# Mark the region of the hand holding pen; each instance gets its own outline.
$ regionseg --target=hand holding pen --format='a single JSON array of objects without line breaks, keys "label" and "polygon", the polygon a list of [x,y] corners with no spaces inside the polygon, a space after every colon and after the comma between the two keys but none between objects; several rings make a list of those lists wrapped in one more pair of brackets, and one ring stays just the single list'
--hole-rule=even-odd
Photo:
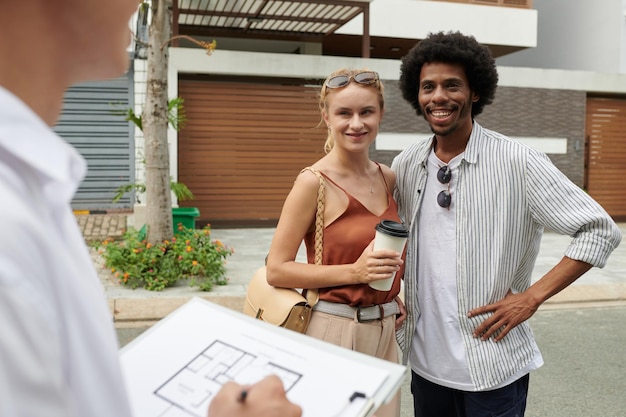
[{"label": "hand holding pen", "polygon": [[292,403],[286,398],[286,394],[280,378],[276,376],[269,376],[255,384],[246,386],[231,382],[226,383],[211,402],[208,412],[208,417],[299,417],[303,414],[300,407]]}]

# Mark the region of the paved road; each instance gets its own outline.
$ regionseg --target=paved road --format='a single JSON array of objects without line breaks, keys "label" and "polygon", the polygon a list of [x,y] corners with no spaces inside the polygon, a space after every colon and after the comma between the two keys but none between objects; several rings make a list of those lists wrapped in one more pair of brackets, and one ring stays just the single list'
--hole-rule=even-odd
[{"label": "paved road", "polygon": [[624,326],[626,322],[626,304],[620,307],[546,311],[538,313],[531,322],[546,364],[532,375],[527,417],[626,417],[626,330]]},{"label": "paved road", "polygon": [[[530,320],[546,364],[531,375],[529,399],[526,417],[626,417],[626,330],[624,326],[626,322],[626,303],[619,303],[613,307],[602,303],[595,307],[572,309],[541,310]],[[402,417],[413,417],[412,400],[408,382],[403,387]],[[118,328],[118,336],[122,345],[127,343],[147,328]]]}]

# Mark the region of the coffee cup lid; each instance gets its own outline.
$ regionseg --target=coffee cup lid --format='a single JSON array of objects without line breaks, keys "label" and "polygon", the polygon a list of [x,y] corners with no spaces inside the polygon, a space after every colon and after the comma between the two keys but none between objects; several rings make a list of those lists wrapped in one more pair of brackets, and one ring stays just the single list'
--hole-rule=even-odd
[{"label": "coffee cup lid", "polygon": [[376,230],[388,235],[396,237],[408,237],[409,232],[407,228],[401,223],[395,221],[389,220],[383,220],[378,224],[376,226]]}]

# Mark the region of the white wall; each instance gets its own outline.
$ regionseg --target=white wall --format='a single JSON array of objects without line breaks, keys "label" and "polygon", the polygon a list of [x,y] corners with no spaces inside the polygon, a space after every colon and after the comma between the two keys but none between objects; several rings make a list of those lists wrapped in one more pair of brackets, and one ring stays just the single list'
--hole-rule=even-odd
[{"label": "white wall", "polygon": [[[373,0],[370,4],[370,35],[394,38],[423,39],[431,32],[448,31],[458,31],[473,36],[480,42],[485,44],[527,47],[534,47],[537,43],[537,10],[529,9],[468,4],[441,1],[409,0]],[[362,35],[363,31],[363,16],[359,15],[336,32],[340,34]]]},{"label": "white wall", "polygon": [[[202,49],[180,48],[170,48],[170,56],[168,85],[170,98],[178,95],[177,84],[178,73],[218,74],[224,75],[323,79],[337,68],[346,66],[355,68],[368,67],[376,70],[383,79],[398,80],[400,72],[400,61],[391,59],[357,58],[309,55],[297,55],[217,50],[209,57]],[[498,65],[499,86],[538,88],[549,88],[588,91],[592,92],[626,94],[626,74],[537,68],[519,68]]]},{"label": "white wall", "polygon": [[622,14],[623,18],[622,19],[620,39],[620,64],[619,73],[626,73],[626,0],[622,0],[621,11],[622,9]]},{"label": "white wall", "polygon": [[[147,60],[135,59],[134,62],[134,110],[136,115],[142,115],[146,95]],[[144,161],[145,149],[143,132],[137,127],[135,127],[135,168],[135,183],[145,183],[145,167]],[[136,193],[136,200],[143,202],[145,196],[141,193]]]},{"label": "white wall", "polygon": [[538,36],[537,47],[514,53],[497,59],[497,65],[523,67],[582,70],[606,73],[626,73],[626,0],[533,0],[533,6],[538,12]]}]

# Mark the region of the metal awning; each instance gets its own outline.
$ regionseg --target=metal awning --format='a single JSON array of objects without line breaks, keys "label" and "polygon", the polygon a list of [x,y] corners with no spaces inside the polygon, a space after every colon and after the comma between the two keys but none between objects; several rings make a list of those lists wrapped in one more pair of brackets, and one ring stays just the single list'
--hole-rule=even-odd
[{"label": "metal awning", "polygon": [[333,33],[345,24],[360,14],[363,14],[362,57],[369,58],[370,50],[369,23],[369,0],[194,0],[173,0],[174,35],[183,34],[193,36],[215,36],[310,41],[319,41],[324,37]]}]

